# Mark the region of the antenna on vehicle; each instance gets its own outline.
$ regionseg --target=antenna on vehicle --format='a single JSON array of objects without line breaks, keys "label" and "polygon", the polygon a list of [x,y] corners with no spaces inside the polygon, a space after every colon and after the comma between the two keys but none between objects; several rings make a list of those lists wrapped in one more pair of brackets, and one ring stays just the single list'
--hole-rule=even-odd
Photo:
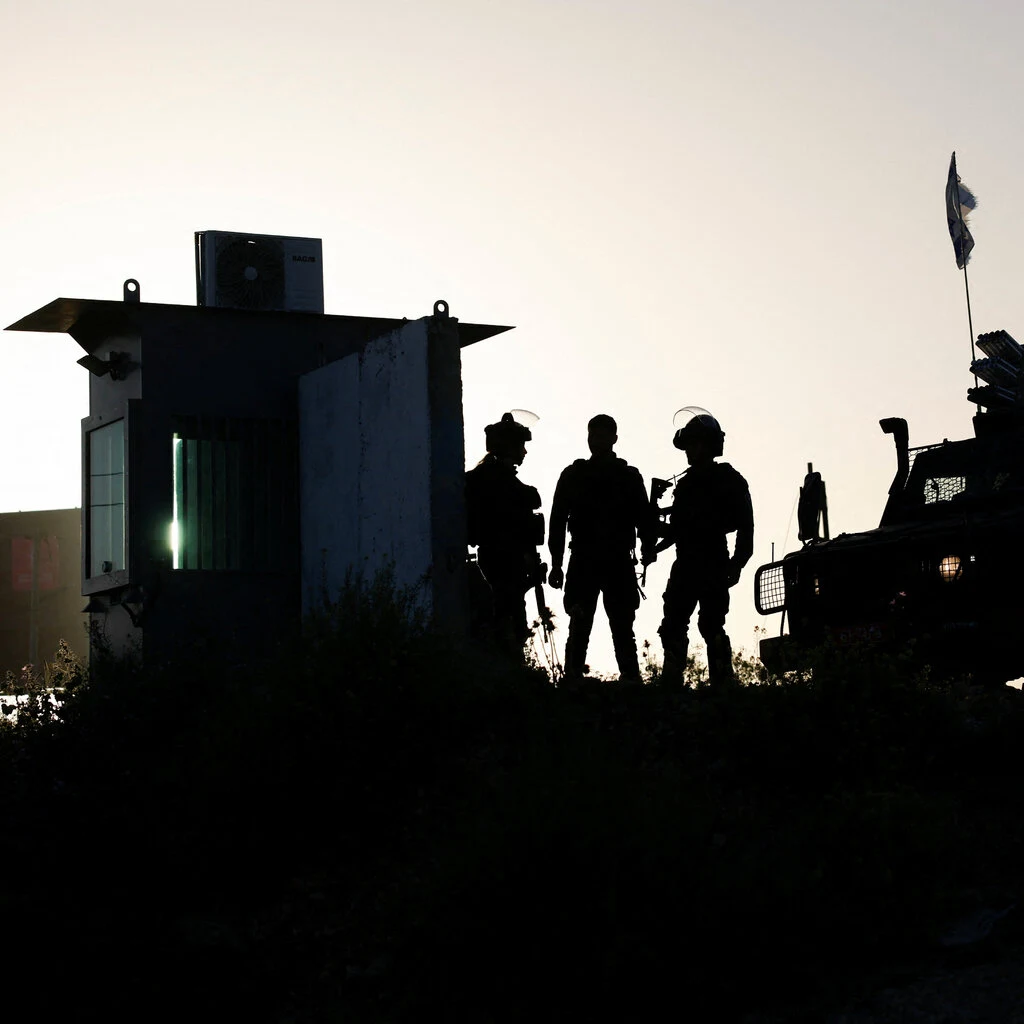
[{"label": "antenna on vehicle", "polygon": [[821,474],[814,471],[813,464],[809,462],[803,485],[800,489],[797,512],[798,526],[798,538],[806,544],[821,539],[819,527],[823,528],[824,540],[829,540],[829,531],[826,488]]}]

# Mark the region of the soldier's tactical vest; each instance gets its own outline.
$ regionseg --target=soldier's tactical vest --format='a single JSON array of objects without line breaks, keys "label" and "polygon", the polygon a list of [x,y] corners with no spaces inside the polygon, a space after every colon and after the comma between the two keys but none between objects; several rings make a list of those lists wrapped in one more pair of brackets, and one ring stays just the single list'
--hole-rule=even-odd
[{"label": "soldier's tactical vest", "polygon": [[637,485],[638,471],[620,457],[604,459],[579,459],[573,462],[568,480],[568,528],[570,535],[570,548],[575,551],[618,553],[627,553],[634,549],[636,541],[636,525],[644,510],[633,507],[635,497],[642,487]]},{"label": "soldier's tactical vest", "polygon": [[467,540],[470,545],[493,548],[524,549],[534,547],[543,542],[543,519],[533,513],[541,504],[539,492],[534,488],[520,481],[514,471],[497,460],[489,457],[466,474],[465,489],[467,528]]},{"label": "soldier's tactical vest", "polygon": [[675,487],[670,522],[678,549],[694,554],[727,552],[726,535],[743,527],[749,504],[748,489],[744,478],[727,463],[714,462],[709,465],[688,469]]}]

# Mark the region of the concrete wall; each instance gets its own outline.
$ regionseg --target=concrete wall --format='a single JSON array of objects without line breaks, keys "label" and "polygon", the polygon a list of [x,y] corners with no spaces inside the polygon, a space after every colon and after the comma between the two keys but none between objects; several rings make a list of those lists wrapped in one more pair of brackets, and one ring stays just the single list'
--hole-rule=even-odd
[{"label": "concrete wall", "polygon": [[428,579],[433,563],[431,488],[431,416],[429,394],[429,317],[409,323],[373,341],[361,351],[304,375],[299,382],[300,500],[301,515],[303,611],[316,607],[322,598],[335,599],[349,569],[361,573],[367,579],[384,566],[394,564],[397,584],[421,588],[425,610],[432,611],[433,589]]}]

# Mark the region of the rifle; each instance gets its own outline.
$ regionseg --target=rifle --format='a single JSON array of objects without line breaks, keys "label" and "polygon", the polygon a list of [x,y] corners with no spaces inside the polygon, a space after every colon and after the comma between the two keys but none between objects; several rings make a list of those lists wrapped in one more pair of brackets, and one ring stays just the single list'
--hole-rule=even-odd
[{"label": "rifle", "polygon": [[548,568],[547,564],[540,559],[539,553],[535,553],[536,559],[532,577],[534,594],[537,606],[538,616],[545,633],[546,638],[554,629],[552,614],[546,603],[543,585],[547,578]]},{"label": "rifle", "polygon": [[658,503],[662,497],[671,485],[671,481],[665,479],[651,477],[650,506],[654,521],[659,524],[658,534],[661,539],[655,545],[649,559],[644,556],[643,563],[643,570],[640,582],[641,587],[646,586],[646,574],[648,565],[655,561],[658,554],[672,545],[673,541],[670,537],[665,536],[666,520],[669,510],[661,508]]},{"label": "rifle", "polygon": [[539,553],[535,552],[536,559],[531,576],[538,614],[543,636],[541,644],[551,674],[552,682],[558,684],[562,675],[562,667],[553,636],[555,628],[552,614],[546,603],[543,585],[547,578],[548,566],[541,559]]}]

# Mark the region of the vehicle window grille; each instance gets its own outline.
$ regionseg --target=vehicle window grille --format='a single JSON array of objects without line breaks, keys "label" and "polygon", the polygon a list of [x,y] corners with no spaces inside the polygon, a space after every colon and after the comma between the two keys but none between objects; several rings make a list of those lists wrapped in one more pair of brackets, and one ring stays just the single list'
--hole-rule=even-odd
[{"label": "vehicle window grille", "polygon": [[966,491],[966,479],[962,476],[941,477],[927,478],[924,483],[924,502],[928,504],[947,501]]},{"label": "vehicle window grille", "polygon": [[757,571],[755,577],[755,598],[756,608],[759,613],[765,615],[784,610],[785,606],[785,582],[782,562],[776,562],[760,567]]}]

